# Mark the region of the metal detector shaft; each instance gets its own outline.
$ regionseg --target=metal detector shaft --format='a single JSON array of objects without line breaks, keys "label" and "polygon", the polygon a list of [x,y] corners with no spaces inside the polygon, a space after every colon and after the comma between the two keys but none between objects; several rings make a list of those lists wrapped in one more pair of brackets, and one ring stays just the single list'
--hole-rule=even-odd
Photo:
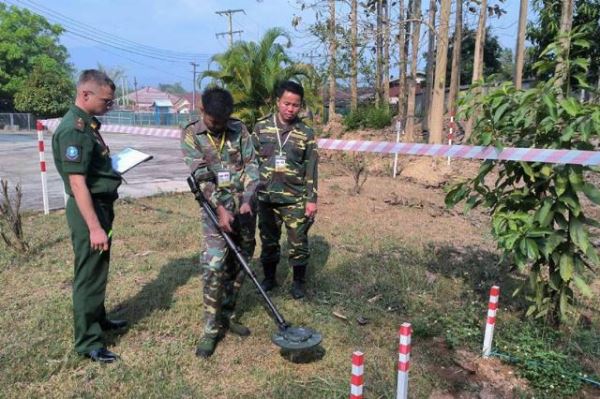
[{"label": "metal detector shaft", "polygon": [[265,301],[269,309],[273,315],[280,329],[284,331],[288,326],[282,315],[278,311],[258,281],[255,275],[242,255],[240,251],[229,235],[220,228],[216,214],[202,193],[199,189],[193,176],[189,176],[187,180],[189,186],[196,199],[204,210],[206,214],[211,221],[217,228],[225,240],[228,246],[233,252],[244,271],[251,279]]}]

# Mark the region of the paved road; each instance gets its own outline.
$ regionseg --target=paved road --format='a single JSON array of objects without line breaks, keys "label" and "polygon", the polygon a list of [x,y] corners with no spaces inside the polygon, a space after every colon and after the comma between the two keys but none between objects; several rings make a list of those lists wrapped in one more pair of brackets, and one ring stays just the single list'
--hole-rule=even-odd
[{"label": "paved road", "polygon": [[[124,176],[126,181],[121,186],[119,190],[120,197],[143,197],[163,192],[184,191],[189,190],[186,181],[188,170],[182,161],[178,140],[144,136],[108,133],[103,136],[113,154],[128,146],[155,156],[152,160],[142,164],[127,172]],[[13,192],[15,184],[20,182],[23,188],[22,209],[33,210],[43,210],[42,191],[36,133],[22,133],[0,132],[0,178],[8,179],[11,192]],[[49,203],[51,209],[64,208],[63,184],[54,166],[51,147],[51,134],[47,133],[45,138]]]}]

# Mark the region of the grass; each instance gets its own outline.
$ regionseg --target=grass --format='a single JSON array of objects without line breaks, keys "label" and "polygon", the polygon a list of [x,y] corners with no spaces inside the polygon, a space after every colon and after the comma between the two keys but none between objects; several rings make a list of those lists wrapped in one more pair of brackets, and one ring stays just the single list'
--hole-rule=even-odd
[{"label": "grass", "polygon": [[[284,317],[293,324],[313,327],[324,335],[323,346],[308,359],[283,357],[269,339],[276,328],[248,279],[239,300],[240,320],[254,332],[249,338],[225,337],[210,360],[199,360],[193,353],[202,329],[201,275],[197,260],[200,242],[199,209],[191,195],[173,194],[135,200],[124,199],[117,204],[107,302],[110,317],[129,319],[131,326],[123,335],[108,335],[109,348],[120,354],[124,361],[108,366],[97,365],[73,354],[71,301],[72,253],[64,212],[25,215],[24,224],[33,252],[21,257],[1,247],[0,258],[0,397],[13,398],[29,397],[210,398],[348,398],[351,352],[361,349],[365,354],[365,392],[368,398],[395,398],[397,330],[402,321],[413,322],[413,360],[410,373],[410,397],[427,397],[433,392],[477,391],[481,386],[472,378],[447,380],[441,370],[461,371],[451,359],[455,350],[461,348],[478,353],[482,340],[482,329],[489,287],[498,282],[503,288],[501,318],[519,327],[522,304],[508,297],[511,289],[518,279],[495,266],[499,258],[476,227],[460,240],[473,244],[459,247],[434,235],[456,231],[457,218],[446,226],[429,227],[426,210],[393,208],[382,214],[374,207],[361,216],[355,215],[369,199],[370,192],[346,202],[337,201],[351,183],[349,178],[339,178],[328,195],[336,204],[321,207],[319,221],[311,231],[311,261],[308,299],[297,303],[288,294],[291,276],[285,261],[278,271],[278,279],[284,283],[271,296]],[[572,356],[587,356],[591,362],[600,358],[597,312],[593,315],[591,328],[578,330],[568,340]],[[410,239],[416,227],[410,227],[413,215],[433,235]],[[369,321],[364,327],[355,322],[359,316]],[[403,226],[386,226],[398,217]],[[351,220],[344,212],[355,213]]]}]

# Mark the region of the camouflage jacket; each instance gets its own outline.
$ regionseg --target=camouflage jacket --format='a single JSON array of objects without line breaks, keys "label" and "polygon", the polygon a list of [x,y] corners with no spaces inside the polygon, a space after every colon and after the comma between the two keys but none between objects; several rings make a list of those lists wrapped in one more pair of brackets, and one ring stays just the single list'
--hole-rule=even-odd
[{"label": "camouflage jacket", "polygon": [[[318,172],[318,153],[313,130],[298,118],[292,125],[285,126],[279,122],[275,115],[271,114],[257,122],[252,134],[252,140],[257,154],[260,171],[260,181],[258,189],[258,199],[265,202],[291,204],[302,201],[317,202]],[[275,170],[276,157],[281,153],[285,158],[285,170],[280,172]]]},{"label": "camouflage jacket", "polygon": [[[249,132],[241,121],[231,118],[227,125],[224,137],[210,132],[202,120],[198,120],[189,124],[181,132],[181,145],[184,161],[188,166],[204,195],[214,208],[221,205],[234,212],[238,210],[241,203],[249,203],[254,196],[259,180],[258,166]],[[229,171],[231,178],[231,184],[227,187],[217,187],[216,178],[218,171]]]}]

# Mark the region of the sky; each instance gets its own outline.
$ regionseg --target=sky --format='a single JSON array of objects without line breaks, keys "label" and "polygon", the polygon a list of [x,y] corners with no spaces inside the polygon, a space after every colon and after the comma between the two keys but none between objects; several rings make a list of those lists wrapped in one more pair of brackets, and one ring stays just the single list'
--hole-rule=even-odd
[{"label": "sky", "polygon": [[[293,57],[307,61],[309,52],[322,57],[326,51],[305,30],[315,19],[314,10],[301,10],[296,0],[51,0],[0,0],[4,3],[27,9],[43,16],[51,22],[63,25],[67,31],[61,36],[61,42],[67,49],[70,55],[70,61],[77,70],[102,66],[107,69],[123,69],[128,87],[133,87],[134,77],[138,87],[180,82],[188,91],[192,89],[193,75],[191,61],[196,63],[198,72],[208,69],[211,56],[228,48],[228,35],[215,36],[228,30],[228,16],[217,15],[216,11],[244,9],[232,15],[233,31],[242,30],[241,35],[235,35],[234,39],[257,41],[268,28],[281,27],[288,31],[292,39],[292,47],[288,50]],[[498,37],[502,46],[514,49],[517,29],[518,0],[506,0],[502,6],[507,12],[501,19],[490,19],[491,32]],[[302,18],[299,27],[294,29],[290,23],[295,16]],[[476,16],[469,16],[466,22],[472,26],[476,24]],[[423,1],[424,14],[429,2]]]}]

